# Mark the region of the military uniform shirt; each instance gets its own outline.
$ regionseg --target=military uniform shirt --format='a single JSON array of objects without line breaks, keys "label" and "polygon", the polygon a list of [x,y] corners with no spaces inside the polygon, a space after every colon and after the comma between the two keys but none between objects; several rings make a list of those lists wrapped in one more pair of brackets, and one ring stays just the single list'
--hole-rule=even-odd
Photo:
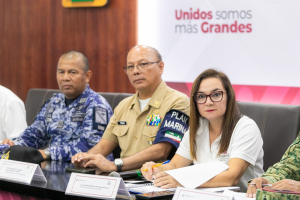
[{"label": "military uniform shirt", "polygon": [[138,93],[121,101],[114,111],[114,113],[107,128],[104,133],[103,138],[113,142],[118,143],[121,149],[121,158],[128,157],[133,155],[149,147],[154,144],[161,142],[168,142],[173,144],[177,149],[183,135],[188,128],[189,112],[189,99],[186,95],[168,87],[164,81],[162,81],[153,94],[149,102],[141,113],[138,97]]},{"label": "military uniform shirt", "polygon": [[[18,137],[13,139],[14,143],[17,145],[29,146],[38,149],[44,147],[49,143],[49,150],[51,154],[51,160],[57,160],[70,161],[72,156],[81,152],[86,152],[98,143],[100,140],[112,114],[112,110],[108,102],[101,96],[92,90],[87,86],[84,92],[66,108],[65,97],[63,93],[56,94],[42,106],[32,125],[26,128],[24,132]],[[112,155],[108,155],[108,159],[113,160]]]},{"label": "military uniform shirt", "polygon": [[260,177],[263,177],[269,181],[270,183],[274,183],[283,179],[290,179],[298,181],[300,181],[300,134],[299,134],[296,139],[289,147],[284,154],[282,158],[279,162],[268,168],[268,170]]}]

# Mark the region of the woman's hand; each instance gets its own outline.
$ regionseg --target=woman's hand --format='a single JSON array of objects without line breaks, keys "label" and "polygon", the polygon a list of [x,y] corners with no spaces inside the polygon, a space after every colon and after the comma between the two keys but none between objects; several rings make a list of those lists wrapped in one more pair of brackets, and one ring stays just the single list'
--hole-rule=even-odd
[{"label": "woman's hand", "polygon": [[154,186],[160,187],[164,189],[171,188],[175,188],[179,186],[183,187],[182,186],[179,182],[178,182],[171,176],[168,174],[164,172],[162,172],[158,173],[155,177]]},{"label": "woman's hand", "polygon": [[[153,180],[153,175],[154,175],[160,172],[161,170],[162,172],[162,170],[161,166],[152,168],[152,166],[156,165],[157,163],[152,162],[148,162],[146,163],[142,166],[141,171],[144,177],[148,180]],[[147,171],[145,171],[143,170],[147,169]]]}]

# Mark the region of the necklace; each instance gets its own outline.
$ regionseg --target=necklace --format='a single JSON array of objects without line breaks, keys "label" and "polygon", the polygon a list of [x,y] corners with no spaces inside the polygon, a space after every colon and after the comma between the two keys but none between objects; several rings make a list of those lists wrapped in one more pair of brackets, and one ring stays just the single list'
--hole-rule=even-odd
[{"label": "necklace", "polygon": [[209,130],[214,134],[217,136],[221,135],[216,133],[215,133],[211,127],[212,126],[209,126]]}]

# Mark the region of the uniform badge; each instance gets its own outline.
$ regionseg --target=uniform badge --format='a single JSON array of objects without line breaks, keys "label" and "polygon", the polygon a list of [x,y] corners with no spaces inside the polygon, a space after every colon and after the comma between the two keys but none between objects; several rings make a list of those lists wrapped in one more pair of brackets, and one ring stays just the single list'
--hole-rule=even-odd
[{"label": "uniform badge", "polygon": [[160,105],[159,101],[155,100],[154,103],[154,107],[158,108]]},{"label": "uniform badge", "polygon": [[64,124],[64,121],[58,121],[57,124],[57,128],[62,128]]},{"label": "uniform badge", "polygon": [[85,103],[87,99],[88,98],[81,98],[79,101],[79,103]]},{"label": "uniform badge", "polygon": [[152,140],[148,140],[148,144],[151,145],[153,145],[153,141]]},{"label": "uniform badge", "polygon": [[146,125],[151,126],[160,126],[161,122],[161,117],[158,115],[150,115],[147,119]]},{"label": "uniform badge", "polygon": [[158,114],[159,114],[159,110],[156,110],[155,113]]}]

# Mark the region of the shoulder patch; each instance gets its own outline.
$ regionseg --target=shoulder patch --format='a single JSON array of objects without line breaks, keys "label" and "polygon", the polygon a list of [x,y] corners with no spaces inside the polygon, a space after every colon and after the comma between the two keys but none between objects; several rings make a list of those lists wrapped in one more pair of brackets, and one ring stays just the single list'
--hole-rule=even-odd
[{"label": "shoulder patch", "polygon": [[158,131],[155,139],[154,144],[166,141],[172,143],[177,149],[183,137],[183,136],[188,129],[189,127],[189,116],[182,112],[178,110],[173,109],[167,112],[159,130]]},{"label": "shoulder patch", "polygon": [[94,107],[93,112],[93,128],[98,130],[100,131],[104,131],[108,123],[108,113],[107,109],[100,107]]}]

